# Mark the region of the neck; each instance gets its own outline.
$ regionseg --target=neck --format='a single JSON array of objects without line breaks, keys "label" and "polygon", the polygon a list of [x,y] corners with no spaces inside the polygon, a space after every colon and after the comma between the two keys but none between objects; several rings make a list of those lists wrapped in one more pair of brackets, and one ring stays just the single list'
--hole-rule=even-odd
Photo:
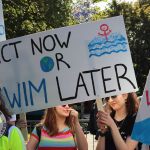
[{"label": "neck", "polygon": [[66,123],[65,122],[66,118],[61,118],[63,117],[59,118],[61,117],[56,117],[57,126],[59,131],[61,131],[66,127]]},{"label": "neck", "polygon": [[121,121],[121,120],[125,119],[125,118],[127,115],[127,111],[125,107],[124,108],[117,110],[116,109],[115,117],[114,117],[117,121]]}]

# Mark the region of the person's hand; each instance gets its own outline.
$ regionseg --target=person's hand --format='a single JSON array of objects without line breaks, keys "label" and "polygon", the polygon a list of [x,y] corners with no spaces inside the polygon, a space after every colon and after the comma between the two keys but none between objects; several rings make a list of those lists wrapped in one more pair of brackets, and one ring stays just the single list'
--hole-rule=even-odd
[{"label": "person's hand", "polygon": [[16,123],[16,126],[19,128],[26,128],[27,126],[27,122],[21,119],[18,119]]},{"label": "person's hand", "polygon": [[78,114],[79,113],[75,110],[71,108],[70,111],[70,116],[72,120],[72,123],[77,124],[75,123],[79,123]]},{"label": "person's hand", "polygon": [[102,133],[105,133],[106,132],[108,127],[103,123],[101,121],[101,113],[99,111],[96,116],[97,118],[96,123],[97,121],[97,125],[99,129]]},{"label": "person's hand", "polygon": [[111,117],[109,113],[103,111],[99,111],[97,115],[97,119],[98,117],[97,121],[97,125],[99,129],[104,130],[105,130],[106,126],[111,128],[115,123],[113,119]]}]

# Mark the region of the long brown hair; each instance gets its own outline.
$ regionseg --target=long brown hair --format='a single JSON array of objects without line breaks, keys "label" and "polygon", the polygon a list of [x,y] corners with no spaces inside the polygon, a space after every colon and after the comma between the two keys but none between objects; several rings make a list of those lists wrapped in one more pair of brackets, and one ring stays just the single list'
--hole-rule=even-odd
[{"label": "long brown hair", "polygon": [[139,100],[135,92],[131,92],[133,93],[128,93],[127,102],[126,100],[126,105],[127,111],[129,115],[136,113],[138,110],[139,104]]},{"label": "long brown hair", "polygon": [[[130,115],[131,115],[137,112],[138,111],[139,103],[140,103],[138,98],[135,92],[131,92],[133,93],[128,93],[127,99],[126,100],[126,104],[127,114]],[[111,113],[112,115],[116,113],[115,112],[111,107],[110,110],[111,108]]]},{"label": "long brown hair", "polygon": [[[58,129],[56,120],[55,107],[51,108],[46,109],[42,120],[41,121],[37,126],[39,126],[44,125],[48,131],[48,134],[51,136],[56,135],[58,133]],[[65,122],[68,127],[70,128],[72,133],[74,134],[74,127],[71,120],[71,119],[70,115],[69,117],[67,117]]]}]

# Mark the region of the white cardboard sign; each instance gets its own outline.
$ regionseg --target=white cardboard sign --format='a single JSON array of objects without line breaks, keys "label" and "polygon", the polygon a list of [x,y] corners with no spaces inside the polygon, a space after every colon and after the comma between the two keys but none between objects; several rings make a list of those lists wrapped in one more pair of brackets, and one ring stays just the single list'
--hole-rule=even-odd
[{"label": "white cardboard sign", "polygon": [[142,98],[141,99],[140,105],[136,119],[133,130],[132,134],[132,138],[143,143],[150,145],[150,73],[149,71],[149,75],[148,75],[145,87]]},{"label": "white cardboard sign", "polygon": [[0,1],[0,41],[2,41],[6,40],[5,31],[4,20],[3,15],[2,2],[1,0]]},{"label": "white cardboard sign", "polygon": [[69,103],[74,103],[86,101],[94,99],[98,97],[103,97],[137,90],[137,86],[130,52],[123,19],[123,16],[120,16],[94,22],[86,23],[74,26],[65,27],[38,33],[9,40],[0,43],[0,86],[8,104],[13,112],[16,113],[27,112],[46,108]]}]

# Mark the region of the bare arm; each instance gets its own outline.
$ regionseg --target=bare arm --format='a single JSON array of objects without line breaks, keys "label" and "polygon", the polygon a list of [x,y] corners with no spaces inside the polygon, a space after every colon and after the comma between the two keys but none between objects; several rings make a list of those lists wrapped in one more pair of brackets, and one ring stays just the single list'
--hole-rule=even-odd
[{"label": "bare arm", "polygon": [[123,140],[116,125],[113,125],[109,128],[111,128],[111,131],[114,142],[117,149],[118,150],[134,150],[136,147],[138,143],[138,142],[131,139],[130,136],[128,137],[126,141]]},{"label": "bare arm", "polygon": [[98,141],[96,148],[96,150],[105,150],[105,137],[103,137],[99,136]]},{"label": "bare arm", "polygon": [[132,140],[129,136],[126,141],[124,141],[120,134],[120,133],[114,121],[108,113],[100,111],[99,114],[99,119],[100,117],[99,123],[102,123],[106,125],[110,128],[111,132],[115,145],[117,149],[118,150],[134,150],[136,147],[138,143],[139,142]]},{"label": "bare arm", "polygon": [[76,139],[78,150],[84,150],[82,149],[87,150],[88,150],[88,144],[85,136],[81,127],[79,123],[76,123],[75,126],[75,133]]},{"label": "bare arm", "polygon": [[38,141],[35,137],[31,136],[30,137],[30,138],[27,144],[27,150],[36,150],[37,145],[38,143]]},{"label": "bare arm", "polygon": [[74,110],[71,110],[71,114],[69,115],[72,115],[73,119],[72,117],[73,120],[75,132],[76,141],[78,150],[88,150],[88,144],[85,136],[79,122],[78,117],[78,112]]}]

